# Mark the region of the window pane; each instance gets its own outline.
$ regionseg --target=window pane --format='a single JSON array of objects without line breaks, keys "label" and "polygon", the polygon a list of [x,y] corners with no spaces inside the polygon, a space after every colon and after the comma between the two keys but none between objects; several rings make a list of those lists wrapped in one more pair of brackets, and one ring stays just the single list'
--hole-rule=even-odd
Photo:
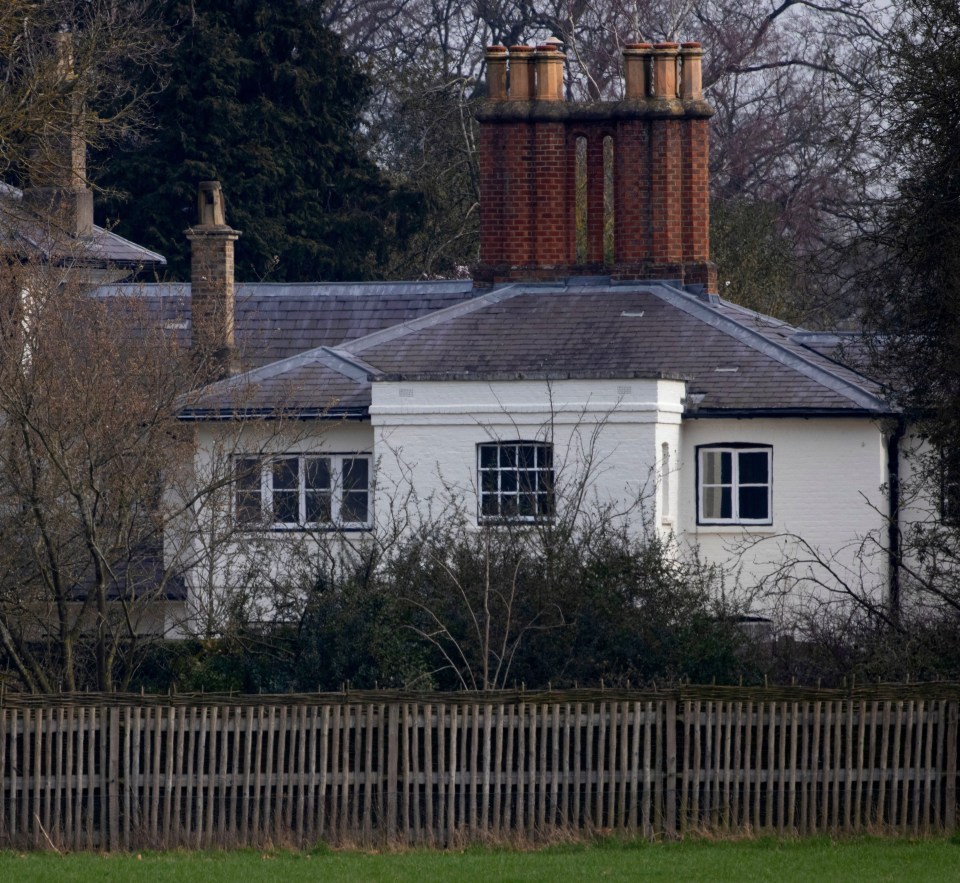
[{"label": "window pane", "polygon": [[316,458],[313,457],[305,459],[305,485],[307,489],[322,490],[329,490],[331,486],[331,471],[329,458],[324,457]]},{"label": "window pane", "polygon": [[730,451],[711,451],[703,451],[703,472],[702,483],[707,484],[730,484],[732,480],[732,463]]},{"label": "window pane", "polygon": [[351,458],[343,460],[342,473],[343,487],[345,491],[362,490],[366,491],[369,485],[369,461],[365,458]]},{"label": "window pane", "polygon": [[239,523],[244,524],[251,524],[259,522],[262,518],[262,500],[259,490],[255,493],[241,490],[238,490],[236,496],[236,518]]},{"label": "window pane", "polygon": [[756,519],[765,520],[769,518],[768,495],[768,487],[740,487],[739,492],[739,518],[744,519]]},{"label": "window pane", "polygon": [[285,457],[273,461],[272,478],[274,490],[291,490],[299,488],[299,457]]},{"label": "window pane", "polygon": [[532,469],[528,471],[523,471],[518,473],[519,491],[528,493],[537,490],[538,473]]},{"label": "window pane", "polygon": [[550,517],[554,514],[553,495],[550,493],[539,493],[537,496],[537,515],[544,517]]},{"label": "window pane", "polygon": [[538,448],[538,465],[544,469],[552,469],[553,463],[553,457],[552,446],[548,445],[540,445]]},{"label": "window pane", "polygon": [[306,491],[306,522],[314,524],[329,523],[332,517],[331,512],[331,494],[327,492]]},{"label": "window pane", "polygon": [[769,454],[765,451],[758,452],[744,452],[739,454],[739,484],[769,484]]},{"label": "window pane", "polygon": [[494,516],[499,515],[498,497],[493,494],[481,494],[481,514],[485,516]]},{"label": "window pane", "polygon": [[496,493],[498,489],[498,473],[493,471],[485,471],[481,473],[481,491],[486,494]]},{"label": "window pane", "polygon": [[273,493],[273,518],[275,523],[294,524],[299,523],[299,491],[279,491],[275,489]]},{"label": "window pane", "polygon": [[235,513],[238,523],[249,524],[259,522],[262,518],[261,477],[262,465],[260,460],[256,458],[238,458],[234,463],[236,488],[235,497]]},{"label": "window pane", "polygon": [[261,481],[261,461],[256,458],[238,458],[235,462],[235,479],[239,488],[243,490],[252,491],[259,493]]},{"label": "window pane", "polygon": [[500,473],[501,490],[504,494],[512,494],[517,490],[518,476],[515,471],[504,471]]},{"label": "window pane", "polygon": [[732,519],[732,500],[731,489],[727,487],[705,487],[703,491],[703,517],[709,519]]},{"label": "window pane", "polygon": [[341,504],[340,519],[342,523],[366,523],[368,520],[368,495],[366,491],[353,491],[344,493]]},{"label": "window pane", "polygon": [[505,445],[500,447],[500,468],[515,468],[517,464],[517,445]]},{"label": "window pane", "polygon": [[532,445],[521,445],[518,449],[517,466],[522,469],[529,469],[535,467],[536,451],[536,446]]},{"label": "window pane", "polygon": [[480,445],[480,465],[482,469],[487,469],[496,468],[498,464],[498,447],[495,445]]},{"label": "window pane", "polygon": [[532,493],[521,493],[519,496],[519,515],[525,517],[533,517],[536,513],[537,504],[536,503],[536,495]]}]

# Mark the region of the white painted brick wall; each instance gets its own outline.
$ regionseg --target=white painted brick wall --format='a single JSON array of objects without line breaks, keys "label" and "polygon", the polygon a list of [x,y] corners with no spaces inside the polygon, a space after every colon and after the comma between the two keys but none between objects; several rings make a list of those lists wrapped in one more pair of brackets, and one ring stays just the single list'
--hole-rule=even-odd
[{"label": "white painted brick wall", "polygon": [[[886,553],[869,543],[871,552],[863,562],[856,556],[868,535],[886,540],[884,515],[888,502],[882,488],[887,480],[885,439],[878,425],[872,420],[851,418],[783,419],[755,419],[747,420],[700,419],[684,421],[682,432],[682,488],[679,530],[686,542],[697,545],[706,559],[724,564],[732,572],[739,568],[741,582],[748,587],[767,577],[791,556],[802,559],[824,558],[837,573],[854,580],[861,575],[882,595],[887,581]],[[696,446],[729,442],[741,442],[772,445],[773,469],[772,505],[773,524],[745,527],[698,525],[696,507]],[[802,563],[793,569],[795,577],[814,575],[831,582],[826,568]],[[826,587],[817,590],[807,581],[801,591],[819,599],[831,597]],[[794,537],[802,537],[809,547],[797,543]]]},{"label": "white painted brick wall", "polygon": [[[380,525],[415,512],[437,516],[454,496],[476,513],[476,445],[489,440],[553,440],[558,486],[573,485],[587,476],[589,503],[615,502],[622,511],[641,499],[647,524],[698,549],[707,560],[722,564],[747,588],[774,574],[786,555],[798,556],[797,535],[841,573],[860,571],[856,556],[861,540],[872,533],[882,537],[887,501],[880,488],[886,480],[886,447],[879,426],[867,419],[688,419],[681,424],[683,381],[615,379],[607,380],[375,383],[370,423],[292,424],[280,435],[268,424],[248,427],[238,436],[228,425],[198,427],[201,449],[225,454],[260,449],[286,451],[373,452],[376,464],[375,518]],[[740,442],[773,445],[773,525],[748,527],[697,525],[695,451],[698,444]],[[271,569],[277,574],[302,539],[284,539],[281,533],[256,551],[274,558]],[[868,563],[866,577],[881,594],[886,583],[886,557],[880,548]],[[664,478],[659,473],[664,442],[670,450],[669,503],[664,507]],[[794,578],[809,575],[818,569],[807,564],[793,570]],[[242,562],[243,549],[231,549],[233,567]],[[629,516],[639,531],[642,512],[636,508]],[[203,453],[195,464],[202,471],[210,467]],[[802,592],[816,595],[807,585]]]}]

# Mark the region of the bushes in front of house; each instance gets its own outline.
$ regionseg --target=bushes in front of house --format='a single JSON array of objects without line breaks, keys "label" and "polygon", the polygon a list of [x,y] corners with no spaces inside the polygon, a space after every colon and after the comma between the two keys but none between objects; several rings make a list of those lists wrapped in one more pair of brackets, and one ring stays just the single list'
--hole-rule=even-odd
[{"label": "bushes in front of house", "polygon": [[260,692],[310,691],[388,687],[443,690],[586,685],[666,684],[684,681],[730,683],[761,678],[757,656],[737,621],[742,611],[724,595],[720,573],[692,556],[681,558],[669,544],[607,517],[581,518],[576,523],[473,525],[465,516],[448,515],[409,531],[390,544],[345,546],[333,555],[327,547],[299,569],[300,579],[263,590],[279,599],[273,606],[284,614],[274,622],[251,621],[239,613],[216,639],[162,644],[144,667],[141,683],[148,689]]}]

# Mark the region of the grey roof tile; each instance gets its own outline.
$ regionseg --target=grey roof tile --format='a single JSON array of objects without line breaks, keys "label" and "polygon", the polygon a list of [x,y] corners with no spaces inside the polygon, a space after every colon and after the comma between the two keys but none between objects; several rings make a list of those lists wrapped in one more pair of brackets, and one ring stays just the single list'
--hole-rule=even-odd
[{"label": "grey roof tile", "polygon": [[[475,291],[469,281],[427,281],[390,283],[240,284],[236,286],[236,332],[241,361],[246,369],[255,369],[320,346],[335,346],[401,322],[405,322],[472,297]],[[190,285],[181,283],[166,284],[122,284],[100,287],[97,294],[102,297],[128,296],[143,300],[162,322],[186,322],[186,328],[174,329],[185,342],[189,340],[190,306]]]},{"label": "grey roof tile", "polygon": [[[369,404],[368,373],[381,378],[484,379],[502,377],[678,377],[687,380],[691,415],[708,416],[742,412],[797,413],[888,413],[879,385],[804,343],[796,328],[717,299],[710,303],[662,283],[613,284],[591,280],[574,285],[519,284],[477,294],[468,282],[289,285],[241,285],[237,291],[237,331],[247,374],[208,387],[190,408],[191,416],[215,416],[232,408],[261,411],[277,408],[321,416],[359,416]],[[141,286],[137,290],[169,331],[187,339],[189,322],[189,285]],[[102,296],[133,291],[129,285],[103,288]]]}]

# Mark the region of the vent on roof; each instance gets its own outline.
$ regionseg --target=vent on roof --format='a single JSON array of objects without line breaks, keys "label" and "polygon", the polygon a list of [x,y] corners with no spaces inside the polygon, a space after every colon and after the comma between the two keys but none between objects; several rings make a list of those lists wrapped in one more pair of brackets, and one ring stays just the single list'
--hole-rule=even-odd
[{"label": "vent on roof", "polygon": [[618,396],[626,396],[632,394],[632,386],[626,385],[618,385],[616,391]]},{"label": "vent on roof", "polygon": [[644,316],[644,311],[625,311],[627,310],[621,312],[621,317],[632,318],[639,318]]},{"label": "vent on roof", "polygon": [[740,367],[717,367],[714,369],[715,373],[738,373]]}]

